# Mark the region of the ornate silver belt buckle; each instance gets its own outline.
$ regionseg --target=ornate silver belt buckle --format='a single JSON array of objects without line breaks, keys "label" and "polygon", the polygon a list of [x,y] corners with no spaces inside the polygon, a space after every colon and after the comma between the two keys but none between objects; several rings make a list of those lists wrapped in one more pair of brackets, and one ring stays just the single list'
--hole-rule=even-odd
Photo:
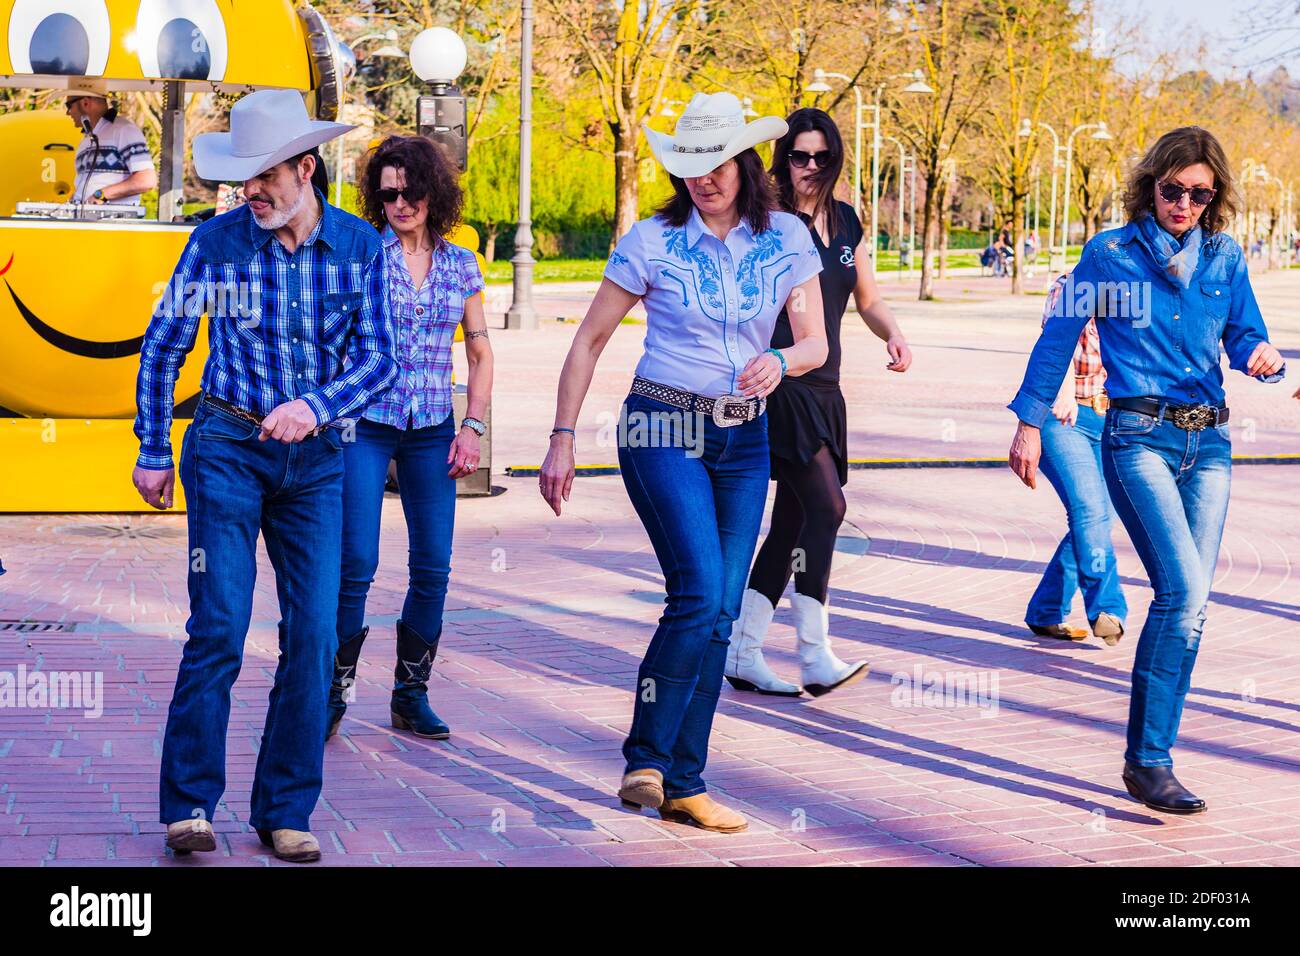
[{"label": "ornate silver belt buckle", "polygon": [[1217,410],[1211,406],[1205,405],[1194,405],[1192,406],[1179,406],[1171,409],[1172,420],[1176,427],[1188,431],[1199,431],[1217,422]]},{"label": "ornate silver belt buckle", "polygon": [[[751,398],[738,395],[727,395],[719,398],[714,401],[712,416],[714,424],[720,427],[731,427],[752,420],[755,414],[755,408]],[[727,415],[728,407],[741,409],[741,415]]]}]

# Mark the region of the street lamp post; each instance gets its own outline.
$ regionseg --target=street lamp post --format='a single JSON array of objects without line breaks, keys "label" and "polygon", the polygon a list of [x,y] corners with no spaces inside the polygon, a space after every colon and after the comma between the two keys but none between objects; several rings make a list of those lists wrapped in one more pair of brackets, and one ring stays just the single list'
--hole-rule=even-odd
[{"label": "street lamp post", "polygon": [[1069,243],[1072,159],[1072,150],[1074,138],[1078,133],[1091,129],[1095,131],[1090,138],[1099,141],[1108,141],[1113,139],[1104,121],[1093,124],[1083,124],[1072,130],[1067,140],[1065,180],[1063,203],[1063,211],[1064,217],[1062,241],[1062,263],[1064,264],[1066,251]]},{"label": "street lamp post", "polygon": [[828,78],[838,79],[850,85],[855,101],[854,128],[855,138],[853,207],[860,220],[861,213],[862,147],[862,115],[863,105],[860,91],[857,85],[852,83],[850,76],[835,72],[828,72],[819,68],[814,71],[814,82],[805,88],[811,92],[828,92],[831,87],[824,81]]},{"label": "street lamp post", "polygon": [[890,136],[880,138],[894,143],[898,146],[900,156],[898,174],[898,188],[896,241],[899,247],[900,259],[898,271],[899,282],[902,278],[901,247],[904,225],[905,191],[905,173],[907,166],[907,155],[904,144],[897,138]]},{"label": "street lamp post", "polygon": [[511,329],[537,328],[538,320],[532,297],[534,259],[532,254],[533,238],[531,230],[531,143],[532,121],[532,48],[534,17],[533,0],[521,0],[520,109],[518,188],[519,219],[515,240],[515,254],[512,258],[513,274],[513,301],[506,315],[506,328]]},{"label": "street lamp post", "polygon": [[[882,139],[880,125],[880,99],[888,83],[881,83],[876,88],[874,102],[869,106],[873,113],[872,172],[871,232],[872,269],[874,275],[878,272],[877,261],[879,224],[878,220],[880,153]],[[860,211],[861,171],[861,114],[864,106],[856,86],[854,88],[856,106],[855,123],[855,140],[857,147],[855,154],[855,210]],[[913,81],[900,92],[929,95],[935,92],[923,79],[923,75],[919,69],[912,72],[890,76],[887,80],[909,78]],[[809,92],[819,93],[830,92],[830,86],[824,82],[826,77],[842,78],[847,83],[850,79],[842,74],[833,74],[817,69],[814,73],[814,82],[804,88]]]},{"label": "street lamp post", "polygon": [[[1058,170],[1061,164],[1060,154],[1061,148],[1056,131],[1050,124],[1041,121],[1038,125],[1050,133],[1053,141],[1050,209],[1049,207],[1048,268],[1052,278],[1064,270],[1064,254],[1058,255],[1056,240]],[[1022,121],[1018,136],[1027,137],[1032,135],[1032,126],[1027,118]]]}]

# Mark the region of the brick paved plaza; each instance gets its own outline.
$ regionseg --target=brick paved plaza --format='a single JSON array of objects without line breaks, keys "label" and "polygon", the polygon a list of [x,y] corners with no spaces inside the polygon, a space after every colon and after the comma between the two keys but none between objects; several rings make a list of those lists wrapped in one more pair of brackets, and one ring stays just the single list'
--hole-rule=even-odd
[{"label": "brick paved plaza", "polygon": [[[1176,753],[1179,776],[1211,805],[1200,817],[1160,816],[1129,799],[1120,782],[1130,665],[1150,592],[1122,527],[1115,537],[1130,610],[1130,633],[1116,648],[1035,638],[1021,625],[1026,600],[1065,526],[1051,489],[1026,490],[1004,469],[854,470],[831,593],[831,628],[841,657],[872,661],[866,681],[821,699],[779,700],[723,690],[706,780],[752,822],[744,835],[717,835],[617,810],[616,789],[636,667],[662,606],[661,574],[617,476],[579,479],[564,517],[551,516],[530,478],[494,475],[498,495],[460,501],[446,629],[429,699],[454,730],[450,741],[428,742],[390,731],[387,706],[394,654],[393,622],[404,595],[406,543],[399,501],[385,502],[381,571],[370,596],[371,633],[359,670],[358,699],[326,753],[326,789],[312,821],[329,865],[838,865],[1300,864],[1300,582],[1300,530],[1294,498],[1300,467],[1239,466],[1204,639]],[[184,516],[0,515],[0,619],[60,622],[66,629],[0,634],[0,669],[102,671],[105,701],[98,720],[70,711],[0,709],[0,864],[278,865],[247,828],[248,793],[276,655],[276,589],[263,553],[243,673],[233,692],[226,798],[217,816],[218,853],[176,859],[163,855],[156,792],[161,736],[187,615]],[[1006,409],[1036,332],[1041,296],[1011,300],[996,281],[962,276],[940,286],[940,303],[919,305],[905,284],[882,280],[917,353],[907,376],[887,374],[883,349],[859,325],[846,324],[844,369],[854,458],[1003,456],[1015,422]],[[540,464],[553,411],[555,380],[574,326],[550,322],[536,332],[494,332],[499,372],[493,407],[495,468]],[[1272,388],[1230,372],[1228,396],[1239,454],[1300,452],[1296,372]],[[607,348],[578,432],[579,463],[614,462],[614,448],[597,446],[601,412],[613,414],[629,380],[643,327],[625,325]],[[1276,345],[1300,368],[1300,273],[1255,279]],[[798,673],[788,606],[780,608],[767,658],[784,677]],[[921,687],[938,679],[982,689],[966,706],[927,706]],[[549,315],[580,316],[584,290],[541,288]]]}]

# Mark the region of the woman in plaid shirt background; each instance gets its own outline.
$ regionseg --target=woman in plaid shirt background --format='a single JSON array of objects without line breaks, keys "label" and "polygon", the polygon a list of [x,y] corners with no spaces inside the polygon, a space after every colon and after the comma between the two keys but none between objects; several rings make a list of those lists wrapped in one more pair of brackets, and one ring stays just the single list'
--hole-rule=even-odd
[{"label": "woman in plaid shirt background", "polygon": [[[393,727],[427,738],[444,740],[451,732],[427,702],[427,684],[440,639],[450,569],[457,479],[477,470],[480,441],[491,388],[493,364],[483,309],[483,281],[473,252],[445,240],[460,220],[463,198],[454,168],[434,144],[422,137],[393,137],[383,141],[370,157],[359,186],[366,219],[382,231],[399,376],[393,387],[364,409],[345,453],[343,555],[337,631],[339,643],[331,692],[327,737],[335,734],[350,700],[358,658],[369,628],[364,625],[366,597],[378,565],[382,507],[389,462],[395,459],[409,542],[410,583],[397,626],[397,661],[390,710]],[[458,426],[454,419],[452,396],[452,343],[457,325],[464,325],[468,366],[467,415]]]},{"label": "woman in plaid shirt background", "polygon": [[[1102,471],[1101,439],[1107,400],[1104,389],[1106,371],[1102,363],[1095,320],[1089,320],[1078,340],[1070,370],[1064,378],[1050,415],[1043,421],[1041,471],[1059,495],[1067,511],[1068,528],[1028,604],[1026,622],[1034,634],[1079,642],[1088,636],[1088,630],[1068,623],[1075,593],[1082,590],[1086,614],[1093,634],[1112,646],[1123,635],[1127,606],[1119,581],[1111,538],[1112,507]],[[1050,287],[1042,324],[1059,309],[1068,278],[1062,274]]]}]

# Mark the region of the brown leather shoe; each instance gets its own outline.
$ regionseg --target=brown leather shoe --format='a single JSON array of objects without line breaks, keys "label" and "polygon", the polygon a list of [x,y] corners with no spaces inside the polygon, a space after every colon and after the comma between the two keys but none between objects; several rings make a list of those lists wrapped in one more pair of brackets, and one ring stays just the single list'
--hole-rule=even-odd
[{"label": "brown leather shoe", "polygon": [[665,801],[662,783],[662,775],[658,770],[646,768],[628,772],[622,779],[618,794],[624,808],[639,811],[642,807],[657,808]]},{"label": "brown leather shoe", "polygon": [[1029,625],[1030,630],[1037,636],[1048,637],[1066,640],[1077,641],[1085,640],[1089,632],[1085,629],[1063,623],[1052,625]]},{"label": "brown leather shoe", "polygon": [[1101,612],[1095,621],[1091,622],[1092,631],[1095,636],[1101,639],[1109,646],[1115,646],[1120,640],[1124,633],[1124,626],[1119,617],[1108,612]]},{"label": "brown leather shoe", "polygon": [[739,813],[729,809],[716,802],[706,792],[689,797],[665,799],[658,810],[663,819],[694,826],[703,829],[717,832],[732,833],[744,831],[748,826],[747,820]]},{"label": "brown leather shoe", "polygon": [[309,832],[290,829],[279,829],[272,831],[258,829],[257,834],[264,845],[272,848],[275,856],[280,859],[291,862],[302,863],[319,861],[321,854],[319,844],[315,837]]},{"label": "brown leather shoe", "polygon": [[211,825],[206,819],[189,819],[169,824],[167,829],[166,846],[172,849],[176,854],[186,855],[194,851],[206,852],[216,850],[215,835]]}]

